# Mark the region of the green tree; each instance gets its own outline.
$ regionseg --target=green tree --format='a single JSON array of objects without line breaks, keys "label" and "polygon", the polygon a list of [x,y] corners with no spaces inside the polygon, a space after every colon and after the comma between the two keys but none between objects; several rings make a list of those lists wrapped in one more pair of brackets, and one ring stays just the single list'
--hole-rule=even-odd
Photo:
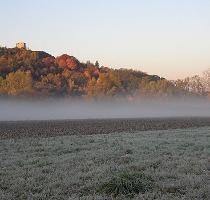
[{"label": "green tree", "polygon": [[95,66],[99,68],[100,66],[99,62],[97,60],[95,63]]}]

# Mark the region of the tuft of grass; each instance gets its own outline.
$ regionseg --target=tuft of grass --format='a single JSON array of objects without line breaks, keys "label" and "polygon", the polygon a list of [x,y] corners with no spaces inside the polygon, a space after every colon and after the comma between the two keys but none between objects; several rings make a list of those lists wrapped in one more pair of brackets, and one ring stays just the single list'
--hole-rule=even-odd
[{"label": "tuft of grass", "polygon": [[124,152],[127,154],[133,154],[133,151],[130,149],[128,149]]},{"label": "tuft of grass", "polygon": [[147,191],[148,191],[153,188],[154,184],[152,179],[148,176],[147,176],[142,172],[120,172],[111,177],[109,180],[103,183],[98,187],[97,191],[99,194],[103,194],[110,195],[113,197],[117,197],[119,195],[123,195],[131,197],[135,196],[133,195],[135,194],[144,193]]}]

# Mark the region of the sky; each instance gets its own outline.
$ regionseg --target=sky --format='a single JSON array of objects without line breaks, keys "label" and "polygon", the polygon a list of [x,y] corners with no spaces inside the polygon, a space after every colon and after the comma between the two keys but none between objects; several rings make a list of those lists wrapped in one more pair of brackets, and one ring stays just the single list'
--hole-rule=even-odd
[{"label": "sky", "polygon": [[14,47],[16,42],[21,41],[26,42],[28,47],[33,50],[43,50],[55,56],[65,53],[75,56],[82,62],[89,60],[92,62],[98,60],[101,65],[114,68],[131,68],[170,79],[176,79],[201,73],[210,67],[210,0],[35,0],[0,0],[0,21],[1,25],[0,36],[0,46]]}]

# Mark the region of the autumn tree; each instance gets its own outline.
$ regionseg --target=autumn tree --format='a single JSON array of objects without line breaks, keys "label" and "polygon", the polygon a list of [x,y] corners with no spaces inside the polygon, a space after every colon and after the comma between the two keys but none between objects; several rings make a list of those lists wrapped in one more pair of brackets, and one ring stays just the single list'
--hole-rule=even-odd
[{"label": "autumn tree", "polygon": [[96,83],[96,94],[100,96],[115,96],[115,95],[120,93],[121,88],[121,84],[119,78],[119,77],[114,71],[110,71],[110,73],[101,73],[100,72],[99,77]]},{"label": "autumn tree", "polygon": [[54,74],[50,73],[45,76],[42,76],[41,81],[37,82],[35,85],[35,89],[37,90],[44,95],[62,95],[64,94],[66,89],[65,85],[65,81],[62,78],[61,74]]},{"label": "autumn tree", "polygon": [[6,82],[1,76],[0,79],[0,94],[6,94],[7,93],[6,86]]},{"label": "autumn tree", "polygon": [[19,95],[31,94],[33,92],[32,81],[32,77],[30,71],[25,72],[19,71],[15,72],[9,73],[9,75],[7,75],[4,86],[5,87],[4,89],[8,95],[16,96]]},{"label": "autumn tree", "polygon": [[86,91],[87,81],[87,79],[83,73],[78,72],[74,72],[70,75],[72,76],[68,79],[68,82],[69,88],[71,92],[70,95],[77,96],[85,95]]},{"label": "autumn tree", "polygon": [[92,79],[88,81],[86,91],[88,97],[95,97],[96,95],[96,79],[93,77]]},{"label": "autumn tree", "polygon": [[142,96],[159,96],[157,97],[166,96],[172,96],[174,95],[176,90],[175,89],[174,85],[170,82],[164,79],[162,79],[155,81],[149,81],[148,78],[143,78],[139,85],[139,94]]}]

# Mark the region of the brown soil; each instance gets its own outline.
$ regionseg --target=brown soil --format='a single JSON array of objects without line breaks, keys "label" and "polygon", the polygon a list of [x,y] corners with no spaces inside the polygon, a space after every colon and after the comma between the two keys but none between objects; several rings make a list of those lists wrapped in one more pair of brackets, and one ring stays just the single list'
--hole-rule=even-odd
[{"label": "brown soil", "polygon": [[103,134],[107,134],[115,132],[130,132],[151,130],[155,130],[178,129],[195,127],[210,126],[210,118],[153,118],[147,119],[116,119],[84,120],[72,120],[38,121],[21,121],[13,122],[15,121],[5,122],[0,122],[0,139],[18,138],[31,137],[47,137],[65,135],[80,135]]}]

